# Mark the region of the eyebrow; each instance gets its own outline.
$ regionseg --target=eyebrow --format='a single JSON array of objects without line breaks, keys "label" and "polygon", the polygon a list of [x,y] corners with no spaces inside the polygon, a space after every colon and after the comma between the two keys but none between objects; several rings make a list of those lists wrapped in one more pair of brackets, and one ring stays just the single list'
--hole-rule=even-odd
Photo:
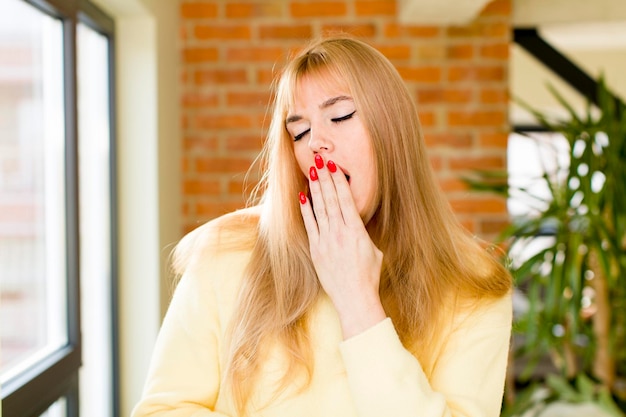
[{"label": "eyebrow", "polygon": [[[348,101],[354,101],[351,97],[343,95],[339,96],[333,97],[325,101],[319,105],[319,109],[324,109],[330,107],[338,102],[347,100]],[[285,123],[287,124],[291,123],[296,122],[302,119],[302,116],[295,114],[297,115],[292,115],[287,118]]]}]

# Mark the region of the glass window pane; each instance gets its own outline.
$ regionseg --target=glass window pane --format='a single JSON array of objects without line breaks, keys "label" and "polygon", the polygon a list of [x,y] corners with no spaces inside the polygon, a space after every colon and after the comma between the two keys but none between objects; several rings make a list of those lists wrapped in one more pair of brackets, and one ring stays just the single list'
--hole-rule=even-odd
[{"label": "glass window pane", "polygon": [[4,382],[52,351],[67,343],[65,200],[65,173],[62,24],[20,0],[3,0],[0,4],[0,303],[2,355],[0,361],[0,383]]},{"label": "glass window pane", "polygon": [[83,353],[83,365],[80,372],[80,399],[81,415],[90,415],[92,410],[99,410],[99,416],[112,416],[112,386],[111,289],[111,218],[110,179],[111,171],[110,158],[109,73],[108,38],[80,23],[77,33],[79,151],[80,204],[81,270],[81,310]]},{"label": "glass window pane", "polygon": [[536,132],[526,135],[514,133],[509,136],[507,152],[509,183],[511,190],[511,194],[508,199],[508,211],[513,216],[523,216],[537,214],[539,210],[546,209],[546,203],[516,190],[525,189],[532,195],[540,198],[546,201],[550,201],[551,195],[548,185],[543,177],[545,173],[554,180],[565,181],[567,177],[567,170],[569,166],[569,145],[565,137],[558,133],[542,132]]}]

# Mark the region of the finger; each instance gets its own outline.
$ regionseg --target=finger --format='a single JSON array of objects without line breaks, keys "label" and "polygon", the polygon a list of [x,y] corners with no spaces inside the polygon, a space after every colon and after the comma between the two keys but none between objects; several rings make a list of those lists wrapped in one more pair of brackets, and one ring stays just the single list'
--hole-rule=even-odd
[{"label": "finger", "polygon": [[311,244],[319,239],[319,232],[317,223],[315,217],[313,213],[313,209],[306,195],[302,191],[299,194],[300,207],[302,216],[304,223],[305,229],[307,233],[309,240],[309,244]]},{"label": "finger", "polygon": [[309,171],[309,188],[311,197],[312,209],[316,219],[318,230],[322,229],[326,230],[328,226],[328,218],[320,184],[318,174],[316,167],[312,166]]},{"label": "finger", "polygon": [[336,164],[331,160],[327,160],[327,169],[333,181],[336,192],[338,203],[344,222],[348,225],[364,225],[355,203],[350,186],[343,172],[337,168]]},{"label": "finger", "polygon": [[330,223],[337,222],[343,223],[343,219],[339,203],[334,181],[328,169],[324,165],[325,162],[319,154],[315,156],[316,167],[318,167],[317,171],[319,178],[319,183],[321,190],[322,197],[324,202],[326,212]]}]

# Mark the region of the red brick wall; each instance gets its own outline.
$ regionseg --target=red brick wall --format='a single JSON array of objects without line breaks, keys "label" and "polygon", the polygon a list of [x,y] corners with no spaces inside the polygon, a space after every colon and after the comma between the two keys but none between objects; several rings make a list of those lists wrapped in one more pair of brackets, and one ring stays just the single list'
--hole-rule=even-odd
[{"label": "red brick wall", "polygon": [[489,4],[471,24],[459,27],[400,25],[397,20],[397,3],[392,0],[269,1],[265,0],[211,1],[180,0],[181,26],[183,161],[183,214],[186,231],[220,214],[244,206],[243,185],[245,171],[259,151],[268,122],[266,111],[269,100],[269,85],[275,70],[281,67],[290,51],[300,46],[309,38],[335,31],[349,32],[374,45],[394,63],[417,100],[432,163],[455,211],[466,226],[483,237],[491,237],[500,230],[506,218],[506,205],[502,199],[468,192],[459,177],[473,168],[504,168],[506,163],[507,119],[508,54],[510,38],[511,0],[497,0]]}]

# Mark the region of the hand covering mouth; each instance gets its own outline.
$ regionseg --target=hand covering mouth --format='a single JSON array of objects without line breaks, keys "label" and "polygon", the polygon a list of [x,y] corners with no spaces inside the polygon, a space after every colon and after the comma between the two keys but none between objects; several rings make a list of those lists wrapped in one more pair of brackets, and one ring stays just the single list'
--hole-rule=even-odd
[{"label": "hand covering mouth", "polygon": [[346,170],[341,167],[339,167],[342,172],[344,175],[348,183],[350,183],[350,179],[351,177]]}]

